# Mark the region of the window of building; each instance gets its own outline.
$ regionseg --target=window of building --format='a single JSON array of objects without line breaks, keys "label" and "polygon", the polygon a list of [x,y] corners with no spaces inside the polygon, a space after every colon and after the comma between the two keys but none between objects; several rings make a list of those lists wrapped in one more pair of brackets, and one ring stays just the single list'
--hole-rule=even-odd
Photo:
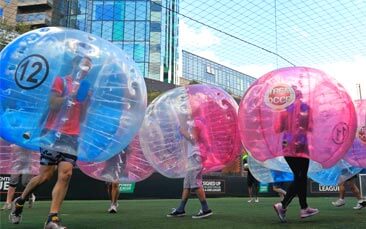
[{"label": "window of building", "polygon": [[124,39],[130,41],[134,40],[135,25],[134,21],[125,21],[124,35]]},{"label": "window of building", "polygon": [[207,65],[206,67],[206,71],[208,74],[215,75],[215,68],[211,67],[213,66]]},{"label": "window of building", "polygon": [[107,2],[97,1],[93,3],[95,4],[94,5],[93,20],[101,20],[106,21],[119,20],[123,20],[124,14],[123,16],[124,10],[123,11],[124,3],[125,2],[119,2],[114,4],[114,2]]},{"label": "window of building", "polygon": [[147,15],[146,6],[147,8],[146,3],[145,1],[139,1],[137,2],[136,3],[136,20],[146,20],[147,16],[145,15]]},{"label": "window of building", "polygon": [[144,62],[145,52],[145,43],[135,43],[134,48],[134,60],[137,62]]},{"label": "window of building", "polygon": [[135,20],[135,1],[126,1],[126,7],[125,11],[126,13],[125,17],[126,15],[126,20]]},{"label": "window of building", "polygon": [[99,36],[101,36],[101,31],[102,25],[100,21],[96,21],[92,22],[92,34]]},{"label": "window of building", "polygon": [[146,22],[144,21],[136,21],[135,27],[136,29],[135,41],[136,40],[142,41],[145,40],[146,24]]},{"label": "window of building", "polygon": [[150,31],[153,32],[161,32],[161,23],[159,22],[151,22],[150,25]]},{"label": "window of building", "polygon": [[133,58],[134,50],[134,44],[131,42],[125,42],[123,46],[123,49],[128,56],[132,58]]},{"label": "window of building", "polygon": [[156,12],[160,12],[162,9],[161,5],[159,3],[151,2],[151,11]]},{"label": "window of building", "polygon": [[114,22],[113,31],[113,40],[117,40],[118,41],[123,40],[124,29],[124,25],[123,21],[116,21]]},{"label": "window of building", "polygon": [[112,40],[113,22],[111,21],[105,21],[104,23],[103,21],[102,34],[102,38],[103,38],[107,40]]}]

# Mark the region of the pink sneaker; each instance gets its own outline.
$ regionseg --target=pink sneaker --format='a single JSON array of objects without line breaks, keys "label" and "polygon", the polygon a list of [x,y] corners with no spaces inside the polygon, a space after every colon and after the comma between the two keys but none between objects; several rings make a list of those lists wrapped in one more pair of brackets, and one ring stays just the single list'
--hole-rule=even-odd
[{"label": "pink sneaker", "polygon": [[273,205],[273,207],[277,214],[281,222],[284,223],[286,222],[286,208],[285,210],[282,206],[282,203],[277,203]]},{"label": "pink sneaker", "polygon": [[302,218],[306,218],[314,215],[319,213],[319,210],[317,209],[311,208],[309,207],[305,209],[301,209],[300,212],[300,217]]}]

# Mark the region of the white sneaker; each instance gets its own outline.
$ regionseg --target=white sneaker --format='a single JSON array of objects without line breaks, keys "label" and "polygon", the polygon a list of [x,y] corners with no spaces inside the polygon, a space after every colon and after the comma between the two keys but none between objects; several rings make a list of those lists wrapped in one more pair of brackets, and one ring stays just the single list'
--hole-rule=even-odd
[{"label": "white sneaker", "polygon": [[258,203],[259,201],[259,199],[257,197],[255,200],[255,203]]},{"label": "white sneaker", "polygon": [[36,198],[36,196],[32,193],[30,197],[29,196],[28,205],[29,203],[29,208],[32,208],[34,205]]},{"label": "white sneaker", "polygon": [[366,200],[360,200],[356,203],[358,204],[354,207],[353,208],[353,209],[358,210],[362,209],[362,208],[366,207]]},{"label": "white sneaker", "polygon": [[253,202],[254,198],[253,200],[252,198],[247,201],[249,203]]},{"label": "white sneaker", "polygon": [[332,205],[336,207],[340,207],[344,205],[345,205],[345,200],[343,199],[338,199],[337,201],[333,202],[332,201]]},{"label": "white sneaker", "polygon": [[4,204],[1,209],[2,210],[11,210],[11,203],[4,203]]},{"label": "white sneaker", "polygon": [[117,211],[118,203],[117,205],[113,204],[111,204],[110,208],[108,210],[109,213],[117,213]]}]

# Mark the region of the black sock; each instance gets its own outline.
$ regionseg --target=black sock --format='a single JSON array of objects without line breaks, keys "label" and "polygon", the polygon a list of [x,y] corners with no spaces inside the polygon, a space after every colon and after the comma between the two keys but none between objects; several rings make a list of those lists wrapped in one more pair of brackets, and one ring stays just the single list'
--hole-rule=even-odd
[{"label": "black sock", "polygon": [[24,205],[25,201],[26,200],[20,197],[21,198],[17,199],[16,203],[19,205]]},{"label": "black sock", "polygon": [[47,223],[51,221],[59,221],[58,214],[59,213],[49,213],[47,221]]}]

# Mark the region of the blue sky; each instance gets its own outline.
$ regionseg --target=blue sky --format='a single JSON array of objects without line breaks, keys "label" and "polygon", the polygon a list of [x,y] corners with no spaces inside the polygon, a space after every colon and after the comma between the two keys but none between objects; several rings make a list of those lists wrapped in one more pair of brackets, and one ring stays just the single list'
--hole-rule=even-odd
[{"label": "blue sky", "polygon": [[[358,84],[361,85],[363,98],[366,98],[366,0],[323,0],[319,1],[313,0],[258,0],[244,1],[234,0],[230,1],[202,0],[181,0],[181,13],[206,25],[204,25],[185,17],[181,17],[180,28],[181,48],[221,63],[255,77],[259,77],[267,72],[280,67],[291,66],[290,62],[298,66],[305,66],[317,68],[326,72],[342,84],[354,99],[359,98]],[[281,58],[263,49],[277,53],[287,60]]]}]

